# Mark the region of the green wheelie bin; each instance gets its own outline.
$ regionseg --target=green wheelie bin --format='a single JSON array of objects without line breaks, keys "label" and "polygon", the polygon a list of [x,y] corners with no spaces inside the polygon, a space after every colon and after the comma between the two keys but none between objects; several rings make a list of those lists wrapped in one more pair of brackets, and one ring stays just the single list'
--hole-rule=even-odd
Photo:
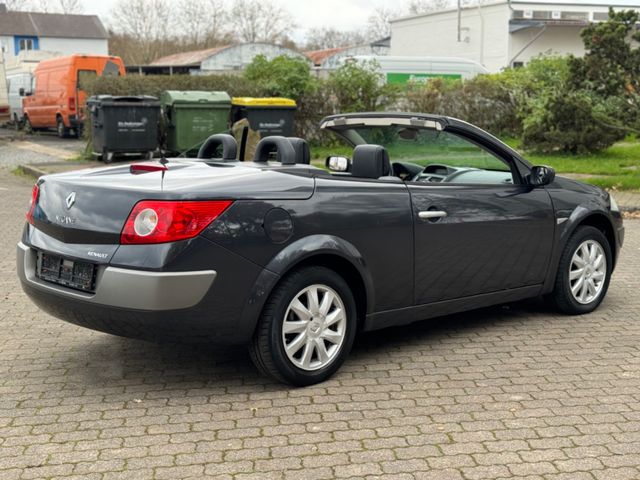
[{"label": "green wheelie bin", "polygon": [[167,150],[175,154],[195,155],[203,142],[212,134],[227,132],[229,127],[229,117],[231,106],[231,98],[226,92],[214,91],[166,91],[161,94],[160,99],[162,105],[166,144]]}]

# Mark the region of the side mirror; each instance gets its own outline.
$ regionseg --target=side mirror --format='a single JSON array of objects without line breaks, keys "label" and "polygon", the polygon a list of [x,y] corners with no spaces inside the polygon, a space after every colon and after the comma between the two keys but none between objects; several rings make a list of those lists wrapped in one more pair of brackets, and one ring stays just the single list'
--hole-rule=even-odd
[{"label": "side mirror", "polygon": [[350,162],[347,157],[339,156],[331,156],[326,159],[325,165],[329,170],[337,172],[346,172],[349,170]]},{"label": "side mirror", "polygon": [[25,90],[22,86],[20,89],[19,87],[19,96],[23,97],[24,95],[25,97]]},{"label": "side mirror", "polygon": [[529,184],[537,186],[543,186],[552,183],[555,178],[555,171],[552,167],[546,166],[536,166],[532,167],[529,179]]}]

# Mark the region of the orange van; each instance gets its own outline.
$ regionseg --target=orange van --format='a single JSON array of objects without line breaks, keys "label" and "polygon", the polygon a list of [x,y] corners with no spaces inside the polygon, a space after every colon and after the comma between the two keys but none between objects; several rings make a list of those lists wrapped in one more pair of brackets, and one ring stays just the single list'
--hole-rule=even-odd
[{"label": "orange van", "polygon": [[20,93],[23,97],[24,124],[26,130],[55,128],[60,137],[67,137],[71,130],[79,137],[84,117],[86,93],[79,88],[84,80],[92,77],[106,75],[125,75],[125,69],[122,61],[119,57],[111,56],[72,55],[41,61],[34,71],[30,92],[21,89]]}]

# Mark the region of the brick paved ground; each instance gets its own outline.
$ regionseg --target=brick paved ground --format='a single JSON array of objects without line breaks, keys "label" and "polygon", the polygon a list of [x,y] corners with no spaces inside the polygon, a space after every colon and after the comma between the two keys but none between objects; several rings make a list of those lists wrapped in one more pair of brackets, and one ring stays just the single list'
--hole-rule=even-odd
[{"label": "brick paved ground", "polygon": [[341,477],[446,479],[640,479],[640,314],[640,221],[627,221],[627,244],[607,298],[597,313],[581,317],[560,317],[536,304],[522,304],[451,317],[406,328],[370,334],[359,341],[349,361],[333,380],[312,388],[289,389],[258,376],[243,351],[156,345],[113,337],[65,324],[37,311],[19,290],[14,271],[14,249],[28,199],[30,182],[0,173],[1,232],[0,265],[0,476],[1,480],[47,478],[109,479],[254,478],[330,478]]}]

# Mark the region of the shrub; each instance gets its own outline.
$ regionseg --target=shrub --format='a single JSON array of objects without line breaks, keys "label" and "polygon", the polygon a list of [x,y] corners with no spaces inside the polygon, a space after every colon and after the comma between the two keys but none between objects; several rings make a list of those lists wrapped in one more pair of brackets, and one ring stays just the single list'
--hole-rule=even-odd
[{"label": "shrub", "polygon": [[257,55],[244,71],[244,78],[250,82],[267,95],[298,99],[314,90],[317,85],[317,80],[311,73],[309,64],[307,60],[282,55],[268,61],[264,55]]},{"label": "shrub", "polygon": [[610,106],[597,97],[584,90],[567,90],[551,91],[532,102],[530,106],[530,113],[524,121],[522,137],[524,149],[531,149],[545,153],[556,152],[562,152],[574,154],[582,154],[601,150],[624,138],[626,132],[607,123]]},{"label": "shrub", "polygon": [[113,95],[150,95],[158,97],[163,90],[188,90],[225,91],[234,96],[259,96],[264,95],[264,91],[254,83],[239,75],[225,74],[223,75],[151,75],[143,76],[139,75],[117,76],[108,76],[98,77],[86,82],[85,87],[88,95],[108,94]]},{"label": "shrub", "polygon": [[380,72],[378,63],[374,61],[357,62],[346,62],[330,74],[327,82],[334,99],[336,111],[343,113],[358,112],[371,112],[381,110],[394,103],[399,92],[398,88],[385,82],[384,75]]},{"label": "shrub", "polygon": [[517,135],[520,131],[520,122],[517,115],[517,106],[515,97],[502,81],[499,73],[495,75],[481,75],[466,81],[435,78],[425,84],[411,84],[407,87],[406,96],[406,105],[408,110],[427,113],[439,114],[459,118],[479,126],[496,134]]}]

